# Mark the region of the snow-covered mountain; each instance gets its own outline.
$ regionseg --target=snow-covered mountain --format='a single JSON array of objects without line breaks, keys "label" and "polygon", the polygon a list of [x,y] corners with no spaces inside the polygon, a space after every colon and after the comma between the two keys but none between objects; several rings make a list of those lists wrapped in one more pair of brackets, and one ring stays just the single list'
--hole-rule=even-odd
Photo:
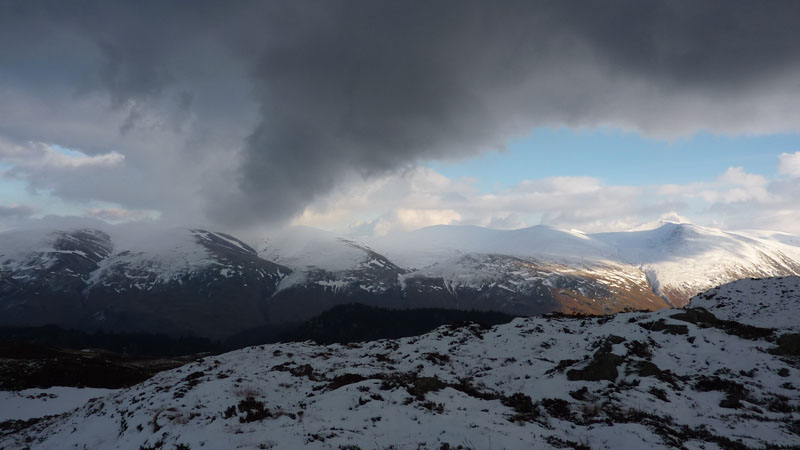
[{"label": "snow-covered mountain", "polygon": [[682,223],[662,223],[654,227],[627,232],[589,234],[540,226],[510,231],[458,226],[437,226],[361,242],[309,228],[293,228],[269,235],[258,251],[230,235],[197,229],[141,230],[137,232],[115,228],[0,232],[0,325],[42,325],[51,323],[90,330],[98,328],[116,331],[158,331],[214,337],[227,336],[247,329],[300,323],[336,305],[355,302],[390,308],[434,307],[456,309],[496,310],[517,315],[534,315],[552,311],[603,314],[629,310],[651,310],[685,305],[693,295],[715,286],[741,278],[800,274],[800,237],[760,231],[728,232]]},{"label": "snow-covered mountain", "polygon": [[615,258],[638,266],[647,276],[654,289],[676,306],[685,305],[692,296],[707,289],[737,279],[751,277],[769,277],[800,274],[800,241],[787,239],[788,235],[780,235],[780,240],[770,235],[751,232],[729,232],[690,224],[666,222],[651,230],[593,234],[592,238],[610,245],[616,253]]},{"label": "snow-covered mountain", "polygon": [[[95,448],[100,449],[206,448],[279,449],[394,449],[673,448],[738,449],[796,448],[800,441],[799,334],[783,325],[800,323],[800,278],[742,280],[694,298],[691,303],[712,309],[666,309],[654,312],[632,312],[604,318],[551,316],[523,318],[487,330],[471,325],[443,327],[419,337],[355,344],[322,346],[305,342],[253,347],[201,360],[90,402],[74,411],[18,426],[16,433],[0,437],[0,447],[43,449]],[[795,320],[773,322],[778,315]]]},{"label": "snow-covered mountain", "polygon": [[38,230],[13,231],[0,233],[0,312],[0,324],[9,325],[58,323],[77,327],[83,320],[80,313],[86,281],[99,266],[101,262],[110,256],[113,250],[113,244],[108,234],[102,231],[89,229],[61,230]]},{"label": "snow-covered mountain", "polygon": [[259,258],[254,249],[227,234],[182,228],[122,233],[112,228],[107,231],[88,229],[0,233],[0,325],[36,325],[53,324],[91,330],[170,332],[178,335],[186,333],[208,336],[222,336],[263,324],[262,302],[275,292],[281,279],[291,273],[290,269]]},{"label": "snow-covered mountain", "polygon": [[645,276],[633,266],[609,261],[558,263],[523,257],[495,254],[471,253],[450,258],[425,268],[411,271],[401,277],[402,286],[407,300],[415,306],[430,305],[441,307],[456,307],[464,309],[492,309],[520,315],[531,315],[554,311],[603,314],[627,310],[652,310],[667,307],[667,303],[652,291]]},{"label": "snow-covered mountain", "polygon": [[[650,288],[645,276],[637,267],[602,257],[610,252],[607,245],[594,241],[579,233],[540,227],[510,232],[474,227],[441,227],[425,228],[416,232],[360,243],[328,233],[306,228],[292,229],[270,236],[260,254],[264,257],[289,266],[294,272],[281,283],[278,294],[267,304],[269,309],[283,308],[284,314],[291,309],[295,318],[306,319],[323,310],[322,306],[351,301],[377,305],[409,308],[432,307],[462,309],[495,310],[521,315],[530,315],[553,311],[578,312],[601,314],[629,309],[659,309],[669,305]],[[312,300],[301,301],[300,296],[308,297],[313,291]]]},{"label": "snow-covered mountain", "polygon": [[536,257],[542,260],[558,262],[591,261],[607,259],[614,255],[614,249],[607,244],[579,231],[568,231],[541,225],[517,230],[500,230],[471,226],[455,226],[440,225],[423,228],[415,231],[368,239],[371,246],[404,267],[417,268],[427,267],[459,255],[468,254],[500,254],[518,257]]},{"label": "snow-covered mountain", "polygon": [[[800,274],[800,238],[781,233],[755,232],[727,232],[686,223],[660,222],[648,228],[635,231],[591,234],[539,226],[516,230],[495,230],[472,226],[438,226],[366,240],[366,244],[357,244],[321,232],[313,233],[307,229],[291,230],[272,240],[270,252],[261,255],[283,255],[281,262],[296,270],[296,277],[302,277],[306,267],[326,267],[335,261],[337,271],[355,270],[367,257],[362,248],[381,255],[396,266],[405,305],[497,309],[518,314],[533,314],[554,310],[603,313],[632,309],[656,309],[670,305],[683,306],[694,294],[736,279]],[[327,276],[318,283],[340,283],[339,278]]]},{"label": "snow-covered mountain", "polygon": [[292,268],[292,273],[282,280],[275,295],[264,303],[264,310],[269,317],[288,321],[301,322],[338,304],[355,302],[399,308],[402,296],[398,279],[405,271],[384,256],[377,253],[364,244],[326,232],[310,228],[295,228],[270,236],[259,253],[261,257]]},{"label": "snow-covered mountain", "polygon": [[569,267],[591,267],[598,277],[605,273],[614,279],[621,273],[623,278],[630,278],[633,273],[644,274],[652,290],[674,305],[684,306],[693,295],[720,284],[745,277],[764,277],[800,274],[800,238],[782,233],[754,232],[729,232],[690,224],[661,221],[650,229],[621,232],[588,234],[539,226],[517,230],[493,230],[477,227],[435,226],[400,235],[376,239],[370,244],[377,250],[405,267],[429,270],[438,267],[444,272],[454,272],[446,267],[464,255],[505,255],[540,263],[554,263]]}]

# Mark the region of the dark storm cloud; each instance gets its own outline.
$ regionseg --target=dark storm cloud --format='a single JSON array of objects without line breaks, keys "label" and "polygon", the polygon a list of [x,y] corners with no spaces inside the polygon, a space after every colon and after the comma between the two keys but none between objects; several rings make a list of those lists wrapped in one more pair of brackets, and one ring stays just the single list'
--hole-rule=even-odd
[{"label": "dark storm cloud", "polygon": [[[289,218],[351,174],[379,175],[427,159],[458,157],[502,147],[507,141],[540,125],[621,126],[660,136],[675,136],[703,129],[727,133],[768,132],[797,128],[800,116],[797,80],[800,45],[795,21],[800,15],[800,2],[691,1],[521,2],[434,1],[430,2],[368,1],[206,2],[1,2],[0,7],[0,80],[18,90],[43,91],[61,83],[78,93],[96,90],[108,92],[112,108],[130,107],[118,129],[125,135],[145,119],[139,105],[171,94],[180,99],[175,115],[199,114],[207,128],[236,116],[237,101],[225,99],[227,87],[214,84],[215,76],[246,83],[259,112],[250,134],[240,142],[239,165],[234,179],[210,181],[199,177],[209,213],[215,221],[236,224]],[[0,128],[13,139],[15,130]],[[210,95],[222,102],[201,101]],[[228,114],[218,112],[226,101]]]},{"label": "dark storm cloud", "polygon": [[[542,124],[594,125],[605,121],[631,124],[666,134],[683,131],[687,124],[674,124],[676,111],[668,105],[652,105],[673,91],[701,91],[712,97],[733,94],[796,64],[800,47],[793,21],[796,4],[751,4],[687,2],[557,2],[359,2],[296,4],[289,16],[303,18],[280,39],[269,41],[253,71],[263,120],[249,140],[242,187],[254,213],[294,212],[316,194],[329,190],[345,170],[356,170],[366,174],[388,170],[421,158],[455,156],[501,147],[508,139]],[[702,117],[684,117],[689,128],[704,127]],[[647,82],[644,92],[631,92],[625,83]],[[662,95],[643,95],[661,89]],[[296,184],[299,189],[281,189]]]}]

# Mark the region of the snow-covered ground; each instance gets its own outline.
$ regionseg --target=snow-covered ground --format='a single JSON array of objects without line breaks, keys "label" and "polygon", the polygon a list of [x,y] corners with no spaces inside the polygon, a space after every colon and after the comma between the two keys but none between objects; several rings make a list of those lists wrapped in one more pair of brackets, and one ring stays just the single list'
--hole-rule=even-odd
[{"label": "snow-covered ground", "polygon": [[[715,321],[702,311],[668,309],[650,313],[628,313],[602,318],[537,317],[520,319],[488,330],[475,326],[443,327],[420,337],[348,345],[280,344],[248,348],[205,359],[156,376],[149,381],[91,402],[68,415],[44,421],[0,441],[0,447],[16,448],[24,443],[34,449],[265,448],[285,449],[464,448],[486,449],[575,448],[682,448],[701,449],[795,447],[800,443],[800,370],[797,357],[770,353],[778,337],[790,331],[780,321],[770,324],[778,330],[741,327]],[[731,294],[723,311],[777,308],[800,323],[796,309],[780,309],[786,302],[782,289],[797,289],[797,279],[761,282],[767,289]]]},{"label": "snow-covered ground", "polygon": [[66,387],[61,386],[56,386],[44,389],[37,388],[18,391],[0,391],[0,422],[10,420],[24,420],[52,415],[61,414],[82,406],[91,399],[104,396],[117,391],[111,389]]},{"label": "snow-covered ground", "polygon": [[[800,277],[785,277],[768,279],[744,279],[729,283],[710,290],[693,298],[689,304],[693,307],[701,307],[708,310],[720,319],[731,320],[760,327],[775,328],[796,332],[800,332]],[[741,298],[752,300],[742,303]]]}]

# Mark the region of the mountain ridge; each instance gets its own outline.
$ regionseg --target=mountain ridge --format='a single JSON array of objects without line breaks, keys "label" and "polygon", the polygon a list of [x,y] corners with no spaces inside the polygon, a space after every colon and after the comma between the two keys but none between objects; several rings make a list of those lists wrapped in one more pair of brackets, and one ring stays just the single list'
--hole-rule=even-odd
[{"label": "mountain ridge", "polygon": [[685,305],[694,294],[739,278],[800,275],[800,238],[767,232],[729,232],[683,223],[666,223],[657,228],[627,232],[589,234],[543,226],[507,231],[477,227],[437,226],[402,234],[359,241],[309,228],[290,229],[271,235],[259,250],[229,234],[194,228],[175,228],[136,233],[79,229],[0,232],[0,326],[35,326],[51,324],[82,329],[124,332],[169,330],[172,334],[222,338],[246,329],[300,323],[338,304],[354,303],[399,309],[434,308],[497,311],[517,315],[534,315],[550,312],[605,314],[628,310],[652,310]]}]

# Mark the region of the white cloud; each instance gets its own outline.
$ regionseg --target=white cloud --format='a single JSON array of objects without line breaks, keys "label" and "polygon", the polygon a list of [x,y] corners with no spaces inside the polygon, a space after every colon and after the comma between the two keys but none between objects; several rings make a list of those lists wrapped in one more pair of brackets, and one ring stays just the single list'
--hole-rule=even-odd
[{"label": "white cloud", "polygon": [[513,189],[517,191],[530,193],[539,192],[545,192],[549,194],[562,194],[569,195],[589,193],[593,193],[602,190],[603,184],[601,180],[593,177],[569,176],[560,176],[534,180],[526,180],[516,185]]},{"label": "white cloud", "polygon": [[457,223],[462,220],[462,216],[457,211],[450,209],[423,209],[397,208],[389,215],[383,217],[377,221],[374,226],[374,234],[380,236],[399,231],[407,231],[435,225],[446,225]]},{"label": "white cloud", "polygon": [[762,175],[750,173],[741,167],[731,167],[711,181],[637,187],[608,185],[598,178],[586,177],[556,177],[525,181],[511,187],[480,193],[475,180],[451,179],[429,168],[421,167],[366,181],[355,180],[309,206],[295,222],[341,232],[357,234],[381,234],[439,224],[471,224],[496,228],[518,228],[541,223],[569,229],[574,228],[589,232],[630,229],[659,219],[688,222],[690,217],[701,225],[735,228],[762,228],[800,233],[800,206],[795,199],[800,197],[800,179],[769,179]]},{"label": "white cloud", "polygon": [[44,156],[39,160],[33,162],[36,166],[55,169],[74,169],[86,167],[112,167],[120,164],[124,161],[125,157],[117,152],[111,152],[104,154],[89,156],[81,153],[75,154],[66,154],[56,150],[51,147],[47,147]]},{"label": "white cloud", "polygon": [[153,211],[139,210],[131,210],[123,208],[113,207],[107,207],[105,208],[89,208],[86,212],[87,215],[109,222],[115,223],[151,219],[155,219],[158,217],[158,213]]},{"label": "white cloud", "polygon": [[125,159],[124,155],[114,151],[93,155],[88,155],[80,151],[72,150],[41,142],[28,142],[23,145],[16,144],[0,139],[0,162],[9,165],[17,171],[23,173],[36,170],[67,170],[85,168],[105,168],[112,167],[122,164]]},{"label": "white cloud", "polygon": [[729,167],[723,174],[718,177],[717,181],[724,184],[753,187],[758,187],[765,186],[768,182],[766,178],[761,175],[746,173],[742,167]]},{"label": "white cloud", "polygon": [[294,220],[294,224],[314,226],[340,231],[350,231],[356,234],[385,234],[393,231],[414,229],[437,224],[472,224],[497,228],[516,228],[542,223],[573,228],[590,229],[604,228],[613,219],[616,227],[636,225],[635,212],[649,208],[641,200],[642,188],[603,185],[601,180],[588,177],[560,177],[526,181],[506,189],[487,193],[478,191],[474,180],[453,180],[424,166],[369,181],[355,180],[326,197],[319,199]]},{"label": "white cloud", "polygon": [[800,177],[800,151],[793,153],[782,153],[779,157],[779,161],[778,170],[780,174],[788,175],[792,177]]},{"label": "white cloud", "polygon": [[696,182],[684,184],[670,184],[658,186],[655,192],[661,196],[688,199],[700,199],[709,204],[731,204],[753,202],[769,203],[779,201],[778,197],[769,190],[770,182],[767,178],[761,175],[748,173],[741,167],[730,167],[712,182]]}]

